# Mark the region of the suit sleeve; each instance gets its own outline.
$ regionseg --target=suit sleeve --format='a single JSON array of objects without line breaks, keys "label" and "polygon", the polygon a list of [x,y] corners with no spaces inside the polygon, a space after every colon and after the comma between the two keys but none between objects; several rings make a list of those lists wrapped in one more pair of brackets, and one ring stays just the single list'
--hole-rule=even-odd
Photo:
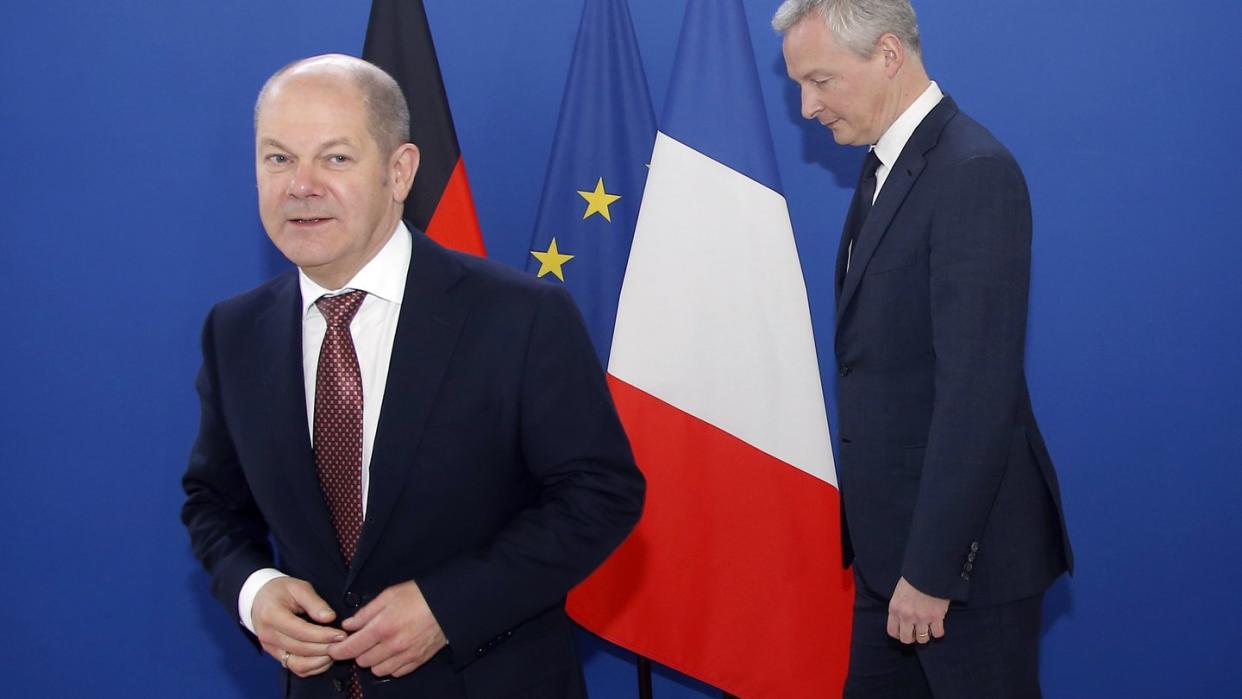
[{"label": "suit sleeve", "polygon": [[266,524],[252,497],[223,417],[220,400],[213,310],[205,324],[202,343],[203,363],[195,382],[201,408],[199,429],[182,482],[186,497],[180,516],[190,535],[193,553],[212,577],[212,593],[236,620],[238,616],[238,596],[247,577],[256,570],[273,566],[273,557]]},{"label": "suit sleeve", "polygon": [[930,298],[935,371],[935,397],[918,494],[901,573],[917,589],[933,596],[965,601],[969,596],[969,561],[988,554],[976,550],[1000,485],[1023,386],[1023,362],[1029,279],[1031,223],[1029,197],[1021,171],[1011,159],[986,155],[959,162],[945,176],[932,223],[930,250]]},{"label": "suit sleeve", "polygon": [[457,558],[417,581],[452,647],[454,664],[461,668],[485,653],[489,643],[538,613],[562,603],[567,592],[595,569],[632,529],[641,513],[645,483],[635,464],[585,327],[569,295],[562,289],[548,285],[541,289],[525,348],[520,383],[520,455],[541,490],[536,503],[518,513],[485,549]]}]

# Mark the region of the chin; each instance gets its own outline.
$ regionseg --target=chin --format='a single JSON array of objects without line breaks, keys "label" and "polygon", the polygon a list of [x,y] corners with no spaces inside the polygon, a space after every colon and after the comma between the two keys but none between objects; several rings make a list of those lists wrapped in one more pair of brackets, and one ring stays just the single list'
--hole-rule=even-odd
[{"label": "chin", "polygon": [[333,251],[320,244],[306,240],[298,240],[291,236],[278,240],[273,240],[274,244],[284,257],[300,268],[315,267],[332,261],[334,256]]},{"label": "chin", "polygon": [[868,146],[872,144],[856,134],[850,133],[844,133],[839,135],[834,132],[834,139],[839,145],[848,146]]}]

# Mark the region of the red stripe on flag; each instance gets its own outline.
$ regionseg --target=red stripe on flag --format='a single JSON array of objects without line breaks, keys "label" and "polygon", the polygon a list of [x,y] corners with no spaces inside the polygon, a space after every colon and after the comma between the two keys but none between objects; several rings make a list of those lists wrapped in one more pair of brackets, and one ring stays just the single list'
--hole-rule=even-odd
[{"label": "red stripe on flag", "polygon": [[601,568],[570,594],[568,609],[577,621],[608,640],[737,695],[748,697],[839,697],[847,668],[853,589],[851,575],[840,566],[839,495],[834,487],[610,375],[608,381],[640,466],[648,481],[644,516],[635,531]]},{"label": "red stripe on flag", "polygon": [[430,238],[447,247],[479,256],[486,256],[482,235],[462,159],[459,157],[433,214],[428,224],[426,233]]}]

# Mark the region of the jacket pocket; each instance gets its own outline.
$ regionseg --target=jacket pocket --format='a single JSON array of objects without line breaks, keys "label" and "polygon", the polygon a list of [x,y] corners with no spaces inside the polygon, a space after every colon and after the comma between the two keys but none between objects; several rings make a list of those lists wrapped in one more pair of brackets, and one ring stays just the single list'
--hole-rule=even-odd
[{"label": "jacket pocket", "polygon": [[909,267],[915,263],[919,258],[917,251],[906,250],[885,254],[878,254],[871,259],[865,272],[865,276],[871,276],[895,271]]}]

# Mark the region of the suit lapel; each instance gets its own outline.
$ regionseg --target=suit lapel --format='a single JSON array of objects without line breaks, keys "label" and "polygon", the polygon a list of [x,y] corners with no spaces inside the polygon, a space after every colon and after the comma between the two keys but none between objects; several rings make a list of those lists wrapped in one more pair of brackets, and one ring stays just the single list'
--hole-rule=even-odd
[{"label": "suit lapel", "polygon": [[861,191],[863,182],[862,174],[860,170],[860,176],[855,188],[854,194],[840,238],[834,278],[834,287],[838,306],[840,303],[842,290],[845,279],[850,253],[850,232],[854,230],[857,218],[860,214]]},{"label": "suit lapel", "polygon": [[352,579],[373,550],[405,484],[410,481],[413,457],[470,307],[469,295],[454,287],[464,273],[459,263],[424,235],[412,229],[413,246],[405,293],[400,312],[371,460],[367,512],[347,584],[352,584]]},{"label": "suit lapel", "polygon": [[325,552],[325,559],[333,561],[344,571],[344,563],[319,481],[309,435],[303,367],[301,295],[295,272],[276,292],[277,299],[257,320],[255,331],[261,341],[257,361],[262,363],[266,395],[260,404],[271,419],[272,451],[269,458],[275,469],[274,476],[290,490],[289,505],[300,509],[310,536]]},{"label": "suit lapel", "polygon": [[[838,328],[865,272],[866,268],[898,211],[926,166],[926,153],[935,147],[945,126],[958,112],[956,104],[946,95],[917,127],[889,172],[886,180],[859,235],[851,257],[844,239],[838,253],[837,268],[838,272],[837,321]],[[856,200],[851,207],[850,216],[854,216],[858,205]],[[848,259],[848,271],[844,271]]]}]

